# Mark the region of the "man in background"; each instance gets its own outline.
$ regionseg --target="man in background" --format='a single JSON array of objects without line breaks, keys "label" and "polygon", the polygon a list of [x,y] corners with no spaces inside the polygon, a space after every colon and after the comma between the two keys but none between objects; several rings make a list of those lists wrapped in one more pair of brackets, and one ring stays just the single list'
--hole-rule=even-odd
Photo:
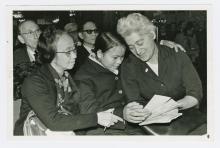
[{"label": "man in background", "polygon": [[20,120],[16,121],[18,119],[19,113],[24,111],[29,108],[27,108],[27,103],[23,98],[22,100],[21,90],[21,86],[25,78],[34,70],[40,65],[37,61],[39,61],[37,57],[37,46],[39,37],[41,33],[41,31],[39,27],[34,21],[30,20],[27,20],[19,24],[18,29],[18,39],[23,45],[25,45],[20,48],[14,50],[13,59],[13,70],[14,94],[14,123],[16,120],[14,131],[14,135],[22,135],[23,131],[23,127],[22,126],[25,119],[21,117]]},{"label": "man in background", "polygon": [[81,46],[81,42],[79,41],[78,34],[78,26],[76,22],[71,22],[73,23],[67,23],[64,27],[64,29],[67,33],[68,31],[68,33],[73,39],[75,43],[76,41],[76,46]]},{"label": "man in background", "polygon": [[72,69],[71,74],[74,74],[85,61],[88,57],[89,55],[93,53],[92,50],[92,49],[96,48],[94,47],[96,39],[99,33],[99,32],[96,25],[93,21],[87,21],[83,23],[82,24],[79,29],[79,34],[78,32],[79,37],[82,41],[82,45],[78,47],[77,48],[77,54],[76,63],[73,70]]},{"label": "man in background", "polygon": [[22,48],[15,49],[14,55],[13,58],[13,64],[15,67],[18,63],[19,64],[27,62],[31,62],[35,61],[35,56],[34,56],[37,50],[36,50],[38,42],[38,41],[41,31],[39,27],[34,21],[30,20],[27,20],[18,25],[18,29],[19,33],[18,34],[18,39],[23,45],[24,43],[24,47]]}]

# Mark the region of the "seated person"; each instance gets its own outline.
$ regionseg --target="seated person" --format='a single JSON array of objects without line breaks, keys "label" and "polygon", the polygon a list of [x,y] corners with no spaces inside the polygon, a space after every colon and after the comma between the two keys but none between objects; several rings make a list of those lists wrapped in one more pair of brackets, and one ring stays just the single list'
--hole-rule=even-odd
[{"label": "seated person", "polygon": [[[121,118],[111,113],[111,110],[90,113],[88,114],[79,114],[78,102],[80,98],[80,93],[73,80],[66,70],[73,68],[75,63],[76,55],[76,51],[74,42],[70,35],[63,31],[57,29],[53,27],[48,27],[41,35],[39,39],[38,48],[43,65],[38,70],[25,80],[22,89],[22,93],[23,99],[27,100],[29,107],[22,112],[27,118],[20,128],[24,128],[24,133],[19,133],[26,135],[48,135],[47,131],[64,131],[69,132],[72,136],[74,130],[74,134],[80,134],[80,130],[92,127],[103,126],[108,127],[115,124],[119,120],[123,121]],[[32,123],[34,127],[39,126],[38,130],[32,131]],[[47,129],[41,129],[42,127]]]},{"label": "seated person", "polygon": [[99,33],[99,31],[95,22],[91,21],[86,21],[79,25],[78,35],[80,40],[81,40],[82,44],[82,45],[77,47],[77,56],[76,63],[74,69],[69,72],[71,73],[69,74],[74,75],[83,63],[87,60],[89,55],[92,53],[92,49],[94,49],[96,39]]},{"label": "seated person", "polygon": [[[96,40],[95,45],[95,49],[93,50],[94,54],[91,54],[87,60],[80,68],[75,75],[75,79],[80,88],[81,98],[79,103],[80,107],[80,113],[84,114],[88,114],[109,109],[114,108],[113,114],[118,116],[123,117],[123,109],[125,102],[125,96],[122,90],[121,83],[119,75],[119,71],[118,69],[124,58],[126,48],[122,41],[117,36],[112,34],[113,33],[105,32],[99,35]],[[88,135],[118,135],[145,134],[138,126],[133,128],[130,126],[125,128],[125,124],[122,122],[118,122],[115,126],[111,127],[105,131],[103,128],[99,128],[95,127],[86,131]]]},{"label": "seated person", "polygon": [[183,52],[179,52],[177,53],[167,47],[159,45],[154,41],[156,37],[155,29],[157,29],[148,18],[138,13],[134,13],[122,18],[118,21],[117,28],[118,33],[123,37],[128,45],[130,50],[132,54],[125,60],[121,67],[121,78],[123,89],[125,92],[126,97],[130,103],[124,108],[124,118],[128,121],[134,123],[139,123],[145,120],[146,118],[143,113],[143,107],[155,94],[160,95],[168,96],[176,100],[179,105],[179,109],[185,110],[186,109],[198,106],[198,105],[202,98],[202,87],[200,79],[188,56]]},{"label": "seated person", "polygon": [[64,29],[68,34],[69,32],[69,34],[73,39],[75,43],[76,41],[76,46],[81,46],[81,42],[79,41],[78,34],[78,26],[76,22],[75,21],[71,23],[67,23],[64,27]]},{"label": "seated person", "polygon": [[[93,51],[94,54],[90,54],[89,58],[85,62],[80,68],[78,72],[75,75],[76,82],[79,86],[82,99],[80,99],[80,107],[81,113],[91,113],[108,109],[113,108],[115,109],[113,114],[123,117],[123,109],[125,102],[126,104],[126,99],[121,85],[120,74],[119,68],[124,58],[126,49],[125,44],[120,36],[113,34],[109,32],[104,32],[99,35],[96,40],[95,44],[95,48]],[[104,131],[103,128],[91,128],[87,132],[87,134],[106,134],[119,135],[117,134],[127,135],[136,134],[134,135],[146,134],[137,126],[129,123],[124,128],[125,125],[117,123],[116,125],[111,128]]]}]

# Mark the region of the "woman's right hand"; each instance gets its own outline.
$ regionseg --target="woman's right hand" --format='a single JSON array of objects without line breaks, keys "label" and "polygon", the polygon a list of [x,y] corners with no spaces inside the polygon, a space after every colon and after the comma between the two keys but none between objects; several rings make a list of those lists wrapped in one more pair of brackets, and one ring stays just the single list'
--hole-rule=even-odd
[{"label": "woman's right hand", "polygon": [[123,119],[118,116],[117,116],[113,114],[114,109],[115,108],[104,111],[100,112],[97,113],[98,119],[98,124],[103,126],[105,127],[109,127],[113,125],[119,121],[123,122]]},{"label": "woman's right hand", "polygon": [[145,109],[144,109],[143,105],[138,104],[140,103],[134,102],[132,102],[128,104],[124,107],[123,112],[123,118],[127,121],[133,123],[140,123],[144,121],[145,119],[151,115],[151,112],[149,110]]}]

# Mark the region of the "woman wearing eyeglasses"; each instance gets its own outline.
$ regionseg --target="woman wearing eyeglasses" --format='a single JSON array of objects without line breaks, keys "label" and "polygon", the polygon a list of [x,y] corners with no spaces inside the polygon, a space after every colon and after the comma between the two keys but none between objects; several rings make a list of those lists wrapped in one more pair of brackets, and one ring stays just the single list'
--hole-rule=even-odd
[{"label": "woman wearing eyeglasses", "polygon": [[80,94],[73,80],[66,70],[73,68],[75,63],[76,55],[76,51],[74,43],[72,39],[66,32],[49,27],[42,33],[39,39],[38,47],[43,65],[38,71],[28,78],[25,81],[22,88],[22,93],[24,97],[27,101],[30,109],[23,112],[27,117],[24,123],[23,131],[25,135],[48,135],[52,134],[71,135],[80,134],[80,130],[82,129],[99,126],[103,126],[108,127],[115,124],[118,120],[122,120],[120,117],[116,116],[111,113],[112,110],[109,110],[87,114],[79,114],[79,110],[78,103],[80,96]]}]

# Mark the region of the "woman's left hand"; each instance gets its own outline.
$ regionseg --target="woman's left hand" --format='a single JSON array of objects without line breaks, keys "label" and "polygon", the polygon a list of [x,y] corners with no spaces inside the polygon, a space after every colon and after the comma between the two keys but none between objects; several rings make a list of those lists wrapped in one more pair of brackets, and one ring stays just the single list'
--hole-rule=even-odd
[{"label": "woman's left hand", "polygon": [[164,45],[170,48],[174,48],[174,49],[177,53],[179,50],[185,52],[187,51],[181,46],[181,45],[171,41],[165,40],[161,40],[160,43],[162,45]]}]

